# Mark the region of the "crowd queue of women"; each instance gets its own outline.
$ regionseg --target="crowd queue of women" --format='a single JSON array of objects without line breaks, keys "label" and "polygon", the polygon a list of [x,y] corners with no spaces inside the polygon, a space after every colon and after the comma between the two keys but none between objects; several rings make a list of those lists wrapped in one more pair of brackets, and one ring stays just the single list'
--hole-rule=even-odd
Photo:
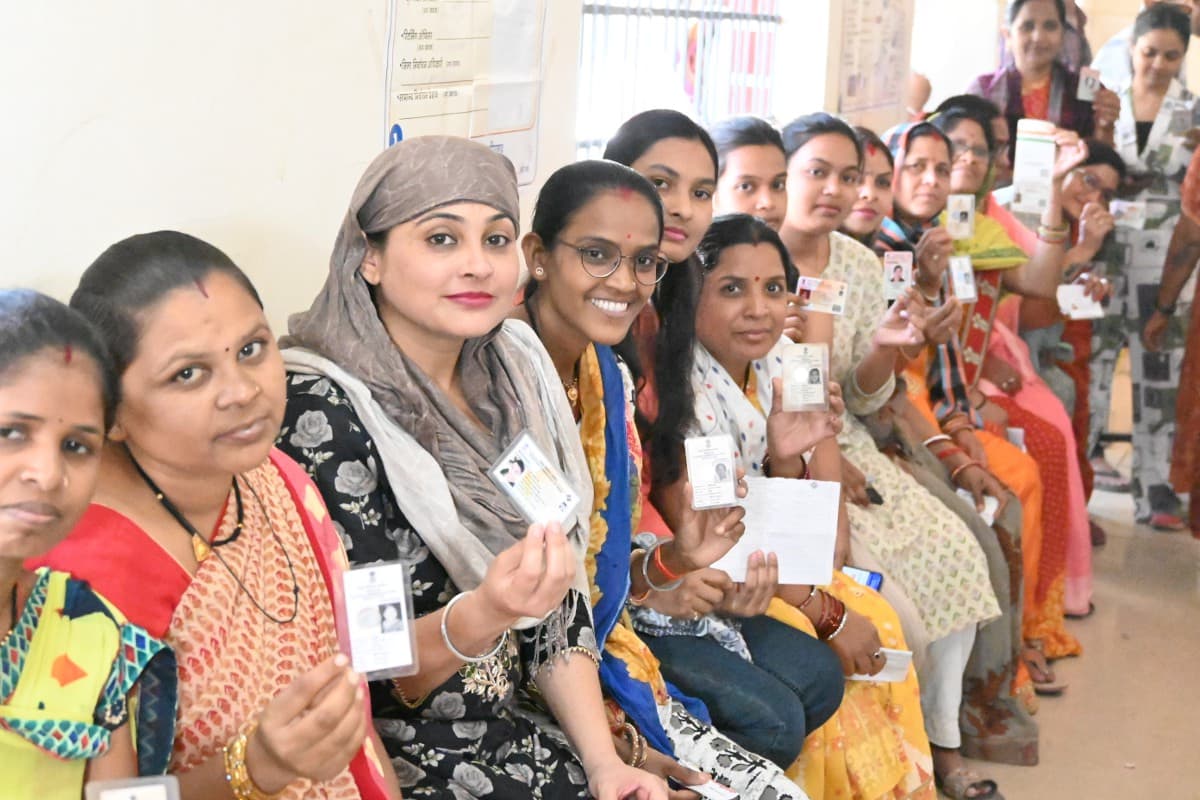
[{"label": "crowd queue of women", "polygon": [[[1001,798],[997,784],[967,767],[963,756],[1028,765],[1038,762],[1037,696],[1063,693],[1050,662],[1082,651],[1064,619],[1090,613],[1092,528],[1086,506],[1117,352],[1128,345],[1133,355],[1135,482],[1139,518],[1168,529],[1182,526],[1179,495],[1195,489],[1197,409],[1180,414],[1175,461],[1170,460],[1180,368],[1195,385],[1200,351],[1183,367],[1186,318],[1175,308],[1200,250],[1200,187],[1180,193],[1197,106],[1176,76],[1193,29],[1185,11],[1165,3],[1140,13],[1129,37],[1130,77],[1086,102],[1075,100],[1078,75],[1058,61],[1066,19],[1062,0],[1012,0],[1006,16],[1012,63],[926,116],[880,135],[817,112],[778,128],[744,116],[704,129],[677,111],[644,111],[619,127],[601,159],[562,166],[542,186],[529,231],[521,235],[515,171],[503,156],[462,138],[424,137],[401,142],[373,160],[352,195],[320,293],[277,342],[249,277],[214,245],[175,231],[136,235],[113,244],[86,269],[68,305],[20,288],[0,291],[0,624],[0,744],[3,784],[23,797],[78,798],[83,782],[167,772],[178,777],[184,798],[681,798],[711,779],[749,798],[861,798]],[[713,566],[745,533],[742,508],[694,511],[683,441],[723,432],[736,442],[739,475],[841,483],[834,579],[828,586],[780,585],[777,555],[754,552],[741,584]],[[397,560],[409,571],[419,671],[367,683],[338,649],[345,568]],[[526,432],[582,499],[564,524],[530,525],[487,473],[508,446]],[[1057,124],[1051,198],[1040,219],[1017,219],[992,191],[1010,175],[1012,133],[1020,117]],[[830,410],[790,413],[781,406],[782,354],[790,340],[829,345]],[[845,282],[842,314],[809,311],[795,290],[800,276]],[[1108,305],[1096,323],[1063,320],[1055,290],[1072,281]],[[974,195],[977,219],[970,239],[951,239],[943,220],[950,193]],[[911,252],[914,284],[888,303],[880,257]],[[960,302],[945,279],[951,257],[970,255],[978,299]],[[847,679],[881,671],[885,648],[913,651],[914,664],[898,683]],[[1108,203],[1119,193],[1147,201],[1143,228],[1115,227]],[[848,577],[845,565],[883,574],[878,593]]]}]

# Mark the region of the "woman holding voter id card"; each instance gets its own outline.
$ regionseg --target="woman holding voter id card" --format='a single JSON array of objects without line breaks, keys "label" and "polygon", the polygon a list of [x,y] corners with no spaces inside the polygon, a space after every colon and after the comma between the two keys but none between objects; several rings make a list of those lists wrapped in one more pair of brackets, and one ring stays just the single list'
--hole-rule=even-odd
[{"label": "woman holding voter id card", "polygon": [[993,102],[1007,118],[1010,131],[1017,131],[1017,121],[1024,118],[1046,120],[1085,137],[1093,136],[1107,143],[1112,143],[1113,125],[1119,113],[1119,100],[1112,90],[1093,80],[1084,80],[1058,60],[1063,41],[1063,31],[1067,24],[1064,0],[1009,0],[1005,10],[1003,32],[1014,63],[976,78],[967,89],[967,93],[982,96]]},{"label": "woman holding voter id card", "polygon": [[161,231],[129,237],[107,248],[84,272],[70,304],[95,325],[115,361],[121,388],[94,501],[70,535],[40,562],[85,579],[102,592],[132,621],[165,640],[175,652],[180,677],[174,741],[167,770],[178,778],[184,798],[320,797],[350,800],[396,796],[391,769],[370,730],[370,711],[364,683],[340,651],[335,620],[344,609],[340,588],[345,556],[319,493],[301,467],[274,448],[285,405],[285,371],[257,292],[245,274],[219,249],[185,233]]},{"label": "woman holding voter id card", "polygon": [[[1188,13],[1170,4],[1159,4],[1143,10],[1135,20],[1132,39],[1133,78],[1129,85],[1121,88],[1121,109],[1115,145],[1131,173],[1126,182],[1138,191],[1131,202],[1114,201],[1112,209],[1116,222],[1115,240],[1125,247],[1126,260],[1113,311],[1123,317],[1130,356],[1134,397],[1138,398],[1133,426],[1134,461],[1132,470],[1136,520],[1163,530],[1186,530],[1181,503],[1169,482],[1169,467],[1175,432],[1176,393],[1184,352],[1187,314],[1156,305],[1156,292],[1171,235],[1180,217],[1180,185],[1193,154],[1184,137],[1199,122],[1197,98],[1180,84],[1177,75],[1191,39]],[[1171,331],[1158,351],[1146,351],[1140,337],[1141,327],[1158,310],[1171,319]]]},{"label": "woman holding voter id card", "polygon": [[[664,781],[627,763],[617,754],[605,717],[597,669],[600,659],[583,559],[588,544],[592,497],[586,462],[554,364],[527,324],[505,318],[514,304],[519,275],[517,178],[508,159],[479,143],[452,137],[409,138],[380,154],[367,169],[354,193],[333,251],[327,283],[308,311],[291,317],[286,352],[289,401],[281,444],[313,472],[355,564],[399,562],[410,581],[420,671],[370,683],[378,728],[408,796],[526,797],[534,785],[543,797],[666,798]],[[518,699],[534,686],[562,731],[542,727],[515,713]]]},{"label": "woman holding voter id card", "polygon": [[[664,323],[660,337],[659,383],[678,387],[670,404],[664,401],[654,440],[656,494],[677,496],[670,505],[677,515],[684,504],[677,482],[684,477],[683,444],[691,436],[726,435],[737,444],[737,463],[755,483],[748,498],[777,489],[768,478],[803,478],[807,470],[790,464],[798,448],[808,454],[805,417],[840,416],[841,402],[829,375],[826,344],[795,344],[782,336],[787,314],[787,288],[798,276],[779,237],[766,223],[743,213],[716,218],[698,249],[699,270],[668,275],[659,294]],[[839,656],[848,679],[842,706],[830,722],[810,736],[795,770],[813,796],[880,797],[933,797],[932,768],[915,670],[905,660],[898,673],[866,684],[860,678],[880,673],[892,658],[910,658],[897,615],[881,597],[826,562],[823,585],[780,585],[767,614],[824,642]],[[798,517],[817,514],[814,496],[804,495],[783,515],[789,529],[778,559],[804,560],[811,550],[788,546],[789,539],[812,535]],[[836,537],[839,505],[833,501],[827,530],[817,532]],[[701,699],[718,703],[723,692],[715,682]],[[816,488],[815,482],[798,480],[789,490]],[[820,366],[808,367],[809,355]],[[809,380],[815,369],[819,384]],[[703,660],[699,648],[693,662]]]},{"label": "woman holding voter id card", "polygon": [[[619,753],[644,762],[646,770],[684,785],[704,785],[709,778],[747,798],[770,796],[800,798],[804,792],[783,775],[807,734],[832,713],[841,697],[834,665],[817,642],[786,640],[787,627],[782,627],[755,663],[722,674],[742,691],[725,695],[746,713],[736,720],[685,695],[692,687],[674,676],[704,672],[709,665],[701,661],[664,659],[661,671],[652,649],[657,637],[640,635],[626,611],[629,598],[638,607],[661,606],[658,599],[678,596],[681,577],[702,571],[736,544],[744,532],[742,509],[735,506],[685,512],[675,520],[672,539],[652,536],[642,545],[642,445],[635,419],[635,382],[623,356],[631,325],[669,269],[661,251],[662,205],[654,186],[634,170],[610,161],[585,161],[563,167],[548,178],[539,195],[531,227],[522,244],[531,275],[523,304],[512,315],[530,324],[546,346],[576,417],[594,492],[586,570],[591,583],[597,637],[602,643],[601,680]],[[769,581],[765,579],[744,587],[728,586],[728,609],[758,601]],[[732,463],[717,462],[714,477],[740,495]],[[766,670],[769,666],[792,676],[786,684]],[[757,703],[747,705],[744,695],[757,696]],[[670,154],[657,160],[674,163]],[[687,267],[670,267],[685,275]]]},{"label": "woman holding voter id card", "polygon": [[[963,521],[878,450],[867,428],[854,415],[868,415],[883,406],[894,391],[894,375],[901,348],[922,344],[919,294],[908,288],[890,308],[884,298],[883,268],[875,254],[848,236],[836,232],[853,207],[861,177],[863,153],[852,128],[827,114],[813,114],[791,122],[782,132],[788,155],[788,209],[781,235],[801,275],[836,279],[848,284],[845,313],[834,317],[830,376],[844,387],[848,415],[838,443],[849,460],[873,479],[885,502],[868,510],[852,503],[848,507],[854,549],[867,548],[886,570],[884,589],[898,586],[919,610],[921,631],[905,632],[909,642],[928,636],[932,643],[924,663],[918,664],[926,726],[934,751],[934,767],[945,786],[965,785],[962,796],[993,796],[996,785],[967,772],[957,751],[962,741],[959,720],[964,674],[978,624],[1000,617],[1001,611],[991,586],[985,555]],[[942,134],[930,128],[940,142]]]}]

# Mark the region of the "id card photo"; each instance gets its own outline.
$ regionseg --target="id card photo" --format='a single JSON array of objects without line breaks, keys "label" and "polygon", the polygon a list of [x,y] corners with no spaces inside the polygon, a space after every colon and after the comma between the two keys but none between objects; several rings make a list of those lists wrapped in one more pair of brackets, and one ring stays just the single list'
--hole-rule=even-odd
[{"label": "id card photo", "polygon": [[973,238],[975,234],[975,199],[973,195],[965,194],[953,194],[948,197],[946,229],[953,240],[964,240]]},{"label": "id card photo", "polygon": [[737,505],[737,475],[734,460],[734,444],[731,436],[724,435],[692,437],[685,440],[685,452],[688,476],[693,496],[693,509],[698,510],[727,507]]},{"label": "id card photo", "polygon": [[949,264],[950,278],[954,295],[962,302],[975,302],[977,298],[977,289],[971,257],[967,255],[959,255],[950,257]]},{"label": "id card photo", "polygon": [[524,431],[492,467],[489,473],[493,480],[512,500],[531,525],[555,522],[565,526],[573,516],[580,502],[580,498],[561,471],[545,454],[529,432]]},{"label": "id card photo", "polygon": [[887,300],[893,301],[904,295],[913,282],[913,252],[902,251],[904,252],[886,252],[883,257],[884,293]]},{"label": "id card photo", "polygon": [[784,411],[793,412],[828,410],[828,346],[823,343],[796,343],[786,347],[783,352],[783,391],[782,406]]},{"label": "id card photo", "polygon": [[346,611],[345,628],[349,654],[354,670],[371,680],[414,674],[417,670],[415,633],[412,626],[411,596],[407,566],[401,561],[359,565],[343,573],[343,585]]}]

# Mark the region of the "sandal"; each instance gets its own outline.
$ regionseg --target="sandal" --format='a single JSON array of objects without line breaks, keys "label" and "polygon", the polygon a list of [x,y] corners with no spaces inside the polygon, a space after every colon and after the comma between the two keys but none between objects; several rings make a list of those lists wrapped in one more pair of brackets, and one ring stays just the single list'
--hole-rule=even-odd
[{"label": "sandal", "polygon": [[1148,523],[1154,530],[1162,532],[1176,532],[1187,530],[1188,526],[1184,519],[1179,515],[1167,512],[1153,512]]},{"label": "sandal", "polygon": [[1082,620],[1091,616],[1095,613],[1096,609],[1094,602],[1089,601],[1087,611],[1082,613],[1065,612],[1064,614],[1065,618],[1073,620]]},{"label": "sandal", "polygon": [[1054,671],[1047,661],[1043,652],[1037,645],[1027,644],[1022,651],[1021,657],[1027,668],[1036,694],[1043,696],[1062,696],[1069,684],[1056,678]]},{"label": "sandal", "polygon": [[969,767],[963,766],[944,776],[935,776],[936,785],[945,795],[953,800],[1004,800],[995,781],[990,779],[985,779]]}]

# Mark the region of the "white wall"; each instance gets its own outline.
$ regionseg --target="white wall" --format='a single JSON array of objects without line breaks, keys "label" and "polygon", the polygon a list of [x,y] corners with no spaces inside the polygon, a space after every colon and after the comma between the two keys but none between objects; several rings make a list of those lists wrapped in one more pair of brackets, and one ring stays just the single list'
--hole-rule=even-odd
[{"label": "white wall", "polygon": [[[107,245],[136,232],[176,228],[207,239],[228,252],[260,287],[278,333],[288,314],[307,307],[323,280],[331,247],[358,176],[383,145],[383,75],[387,0],[257,0],[247,3],[186,3],[181,0],[97,0],[87,3],[0,2],[0,242],[0,286],[31,286],[65,299],[82,271]],[[579,4],[548,0],[545,88],[537,182],[522,195],[527,214],[537,187],[554,168],[572,160]]]},{"label": "white wall", "polygon": [[963,92],[973,78],[982,73],[993,71],[997,68],[1000,3],[995,0],[916,0],[911,61],[913,69],[926,75],[930,80],[932,88],[931,100],[926,108],[931,109],[946,98]]}]

